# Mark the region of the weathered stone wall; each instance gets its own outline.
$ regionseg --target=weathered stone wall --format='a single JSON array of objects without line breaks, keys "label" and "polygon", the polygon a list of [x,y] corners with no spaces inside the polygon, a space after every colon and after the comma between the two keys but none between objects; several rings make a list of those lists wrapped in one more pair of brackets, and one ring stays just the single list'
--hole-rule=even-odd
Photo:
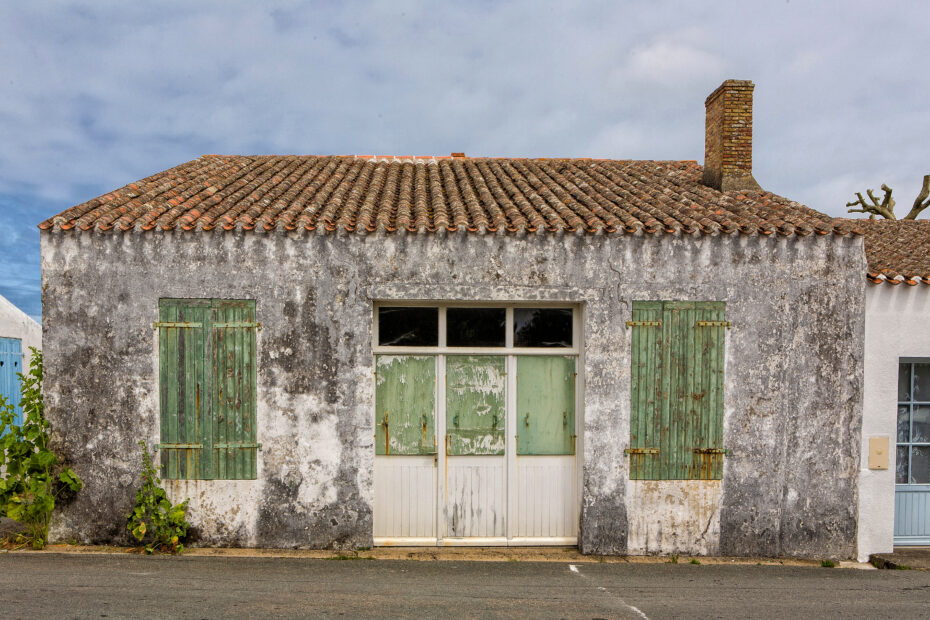
[{"label": "weathered stone wall", "polygon": [[[156,334],[152,328],[159,297],[254,298],[263,328],[258,337],[258,438],[263,444],[256,481],[197,481],[168,483],[173,498],[191,497],[192,518],[204,542],[228,545],[326,547],[371,545],[374,387],[371,329],[373,299],[568,301],[584,304],[583,431],[579,446],[584,462],[580,547],[587,553],[663,552],[684,549],[733,554],[851,556],[855,549],[859,436],[862,413],[862,343],[865,263],[861,239],[818,236],[801,238],[676,236],[324,235],[207,232],[143,233],[42,232],[42,253],[47,409],[58,447],[86,482],[86,488],[55,517],[53,537],[93,542],[126,541],[124,520],[140,477],[139,439],[158,441]],[[637,512],[645,501],[631,488],[624,450],[629,441],[630,334],[625,326],[634,299],[724,300],[734,328],[728,332],[724,442],[732,454],[726,459],[723,482],[685,498],[697,485],[679,482],[652,523]],[[663,518],[696,535],[672,536]],[[642,485],[655,504],[660,485]],[[672,508],[674,503],[701,508],[693,514]]]}]

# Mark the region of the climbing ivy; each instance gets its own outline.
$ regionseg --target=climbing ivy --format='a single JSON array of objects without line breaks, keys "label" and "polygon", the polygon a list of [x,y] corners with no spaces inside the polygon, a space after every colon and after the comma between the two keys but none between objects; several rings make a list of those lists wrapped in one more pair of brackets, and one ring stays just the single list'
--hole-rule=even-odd
[{"label": "climbing ivy", "polygon": [[134,509],[127,517],[127,528],[138,541],[148,540],[144,547],[145,551],[150,554],[156,551],[168,553],[182,553],[184,548],[182,542],[186,537],[190,525],[186,520],[186,513],[189,499],[173,506],[168,498],[166,492],[160,485],[160,481],[145,442],[139,441],[143,454],[143,462],[142,487],[138,490]]},{"label": "climbing ivy", "polygon": [[14,406],[0,395],[0,511],[8,517],[24,524],[27,528],[26,541],[36,550],[46,546],[49,521],[57,501],[65,495],[79,491],[84,485],[73,470],[60,464],[58,456],[49,449],[49,423],[45,418],[41,387],[43,376],[42,352],[30,346],[31,357],[28,374],[18,373],[21,383],[21,405],[23,416],[21,426],[15,423]]}]

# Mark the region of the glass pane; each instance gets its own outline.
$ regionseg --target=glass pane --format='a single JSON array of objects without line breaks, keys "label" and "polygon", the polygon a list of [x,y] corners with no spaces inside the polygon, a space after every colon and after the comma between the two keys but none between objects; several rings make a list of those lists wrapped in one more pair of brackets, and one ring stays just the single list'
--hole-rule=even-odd
[{"label": "glass pane", "polygon": [[912,446],[910,479],[910,484],[925,484],[930,483],[930,446]]},{"label": "glass pane", "polygon": [[906,402],[910,400],[910,363],[899,363],[899,370],[898,402]]},{"label": "glass pane", "polygon": [[904,446],[897,448],[896,459],[896,484],[907,484],[908,478],[908,447]]},{"label": "glass pane", "polygon": [[378,316],[379,326],[378,344],[382,346],[438,346],[438,308],[432,307],[380,307]]},{"label": "glass pane", "polygon": [[917,406],[913,406],[912,414],[913,418],[912,423],[912,435],[911,442],[916,443],[930,443],[930,406],[922,405]]},{"label": "glass pane", "polygon": [[912,401],[930,402],[930,364],[913,364],[913,390]]},{"label": "glass pane", "polygon": [[909,417],[910,409],[908,405],[898,406],[897,429],[897,443],[905,443],[909,442],[910,432],[910,421]]},{"label": "glass pane", "polygon": [[572,347],[572,310],[556,308],[514,308],[514,347]]},{"label": "glass pane", "polygon": [[447,346],[505,347],[506,317],[506,311],[502,308],[448,308],[447,313]]}]

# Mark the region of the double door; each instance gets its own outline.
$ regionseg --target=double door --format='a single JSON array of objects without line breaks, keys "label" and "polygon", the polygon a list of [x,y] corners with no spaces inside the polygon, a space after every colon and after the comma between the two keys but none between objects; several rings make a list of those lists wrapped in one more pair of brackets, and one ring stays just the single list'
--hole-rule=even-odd
[{"label": "double door", "polygon": [[376,355],[375,466],[374,531],[375,545],[456,545],[576,544],[580,503],[577,496],[576,357],[557,355],[450,355]]}]

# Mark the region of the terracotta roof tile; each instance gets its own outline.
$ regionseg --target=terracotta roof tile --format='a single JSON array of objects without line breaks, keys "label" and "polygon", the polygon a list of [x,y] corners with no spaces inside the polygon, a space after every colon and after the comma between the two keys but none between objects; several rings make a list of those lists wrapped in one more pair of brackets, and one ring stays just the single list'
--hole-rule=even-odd
[{"label": "terracotta roof tile", "polygon": [[694,161],[633,161],[623,160],[345,156],[238,156],[206,155],[71,208],[39,225],[42,230],[210,230],[214,228],[270,231],[307,230],[366,232],[387,231],[435,232],[441,230],[486,233],[554,232],[601,233],[733,233],[773,235],[860,234],[855,221],[833,218],[768,192],[720,192],[701,184],[702,168]]},{"label": "terracotta roof tile", "polygon": [[921,283],[930,284],[930,220],[866,220],[851,220],[864,229],[866,257],[868,264],[868,280],[874,283],[884,282],[894,285],[901,283],[913,286]]}]

